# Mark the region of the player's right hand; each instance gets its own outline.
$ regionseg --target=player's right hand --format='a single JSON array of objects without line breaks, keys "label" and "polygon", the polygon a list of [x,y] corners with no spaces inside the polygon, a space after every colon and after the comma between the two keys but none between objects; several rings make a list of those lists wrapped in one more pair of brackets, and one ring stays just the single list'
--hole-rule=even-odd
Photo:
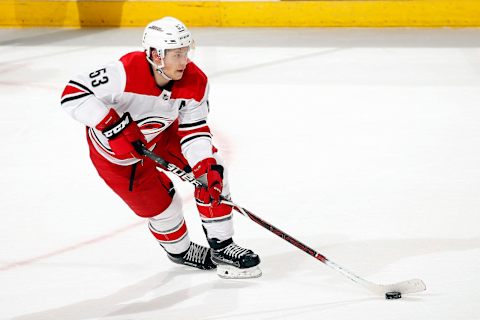
[{"label": "player's right hand", "polygon": [[134,143],[140,142],[146,145],[146,141],[137,124],[133,120],[128,112],[124,113],[121,118],[116,111],[112,107],[107,115],[96,127],[96,129],[100,130],[109,141],[110,148],[115,155],[120,158],[132,157],[139,158],[143,157],[135,150]]}]

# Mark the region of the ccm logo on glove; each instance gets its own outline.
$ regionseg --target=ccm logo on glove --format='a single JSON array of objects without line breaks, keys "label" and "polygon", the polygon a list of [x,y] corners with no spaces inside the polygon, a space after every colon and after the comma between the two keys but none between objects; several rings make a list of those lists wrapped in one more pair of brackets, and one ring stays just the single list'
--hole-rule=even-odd
[{"label": "ccm logo on glove", "polygon": [[96,129],[100,130],[107,139],[110,147],[115,156],[122,159],[134,157],[139,159],[143,157],[136,151],[134,144],[140,143],[145,145],[146,141],[137,124],[128,112],[124,113],[121,118],[116,111],[112,107],[107,115],[96,127]]},{"label": "ccm logo on glove", "polygon": [[120,118],[120,122],[116,123],[114,127],[108,129],[103,132],[104,136],[110,139],[116,136],[132,122],[132,118],[128,112],[127,112],[123,114],[124,115]]}]

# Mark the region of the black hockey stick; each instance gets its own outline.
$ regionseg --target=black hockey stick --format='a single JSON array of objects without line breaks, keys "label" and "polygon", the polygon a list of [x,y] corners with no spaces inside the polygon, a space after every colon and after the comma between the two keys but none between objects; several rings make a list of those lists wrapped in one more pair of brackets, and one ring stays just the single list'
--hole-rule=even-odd
[{"label": "black hockey stick", "polygon": [[[339,272],[354,282],[359,284],[375,294],[384,295],[388,293],[395,293],[404,294],[420,292],[427,289],[423,281],[419,279],[415,279],[404,281],[397,283],[384,285],[371,282],[360,277],[338,265],[310,247],[267,222],[246,209],[238,205],[227,199],[222,198],[222,203],[232,206],[235,210],[276,235],[287,241],[296,247],[333,269]],[[136,145],[137,151],[149,158],[161,166],[179,177],[183,180],[191,183],[197,187],[204,187],[203,183],[195,179],[192,173],[188,173],[173,164],[168,162],[142,145]]]}]

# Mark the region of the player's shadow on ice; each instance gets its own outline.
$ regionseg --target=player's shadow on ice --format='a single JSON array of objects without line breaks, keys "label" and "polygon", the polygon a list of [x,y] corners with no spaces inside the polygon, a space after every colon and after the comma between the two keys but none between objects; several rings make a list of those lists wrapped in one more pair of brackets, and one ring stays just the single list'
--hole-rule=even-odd
[{"label": "player's shadow on ice", "polygon": [[[58,319],[79,320],[109,317],[134,320],[139,313],[160,311],[204,294],[206,301],[215,301],[215,297],[224,294],[229,296],[213,308],[199,308],[198,305],[180,308],[188,315],[195,315],[195,319],[222,319],[222,315],[228,314],[237,309],[239,290],[261,284],[266,285],[276,278],[283,281],[293,274],[298,274],[292,281],[304,279],[311,286],[312,281],[330,285],[334,277],[337,284],[341,276],[282,240],[273,238],[266,240],[258,239],[247,241],[257,244],[254,249],[261,254],[263,261],[262,268],[264,273],[263,277],[257,280],[227,281],[218,279],[214,271],[207,272],[196,270],[187,270],[177,267],[148,278],[102,298],[87,300],[39,312],[22,315],[11,320],[44,320]],[[388,265],[394,265],[398,260],[437,253],[461,251],[480,248],[480,238],[464,239],[382,239],[359,241],[342,241],[338,235],[324,235],[321,240],[317,237],[308,237],[300,239],[333,261],[361,276],[368,278],[369,274],[375,273]],[[261,314],[280,314],[317,313],[323,310],[367,302],[378,298],[368,295],[362,296],[357,299],[301,305],[297,303],[292,306],[286,305],[278,308],[252,311],[252,318]],[[191,285],[188,277],[198,277],[202,273],[206,280],[200,284]],[[282,253],[270,255],[268,253],[271,247],[281,248]],[[174,282],[177,289],[172,291],[170,282]],[[283,295],[294,295],[297,293],[287,291]],[[412,269],[418,269],[422,267],[412,265]],[[331,243],[332,239],[338,239],[336,243]],[[248,311],[239,315],[249,315]],[[415,302],[415,297],[409,299]]]},{"label": "player's shadow on ice", "polygon": [[[317,239],[310,237],[299,239],[334,262],[363,277],[376,272],[403,259],[444,252],[452,252],[476,249],[480,248],[480,237],[465,239],[432,238],[418,239],[378,239],[359,241],[345,241],[339,240],[335,243],[330,242],[332,238],[340,239],[337,235],[329,235],[323,243]],[[314,272],[319,276],[330,277],[337,273],[322,269],[323,264],[278,238],[278,241],[283,241],[282,248],[289,251],[284,253],[273,255],[263,255],[263,268],[265,276],[275,278],[284,278],[288,273],[301,271]],[[262,247],[280,246],[278,242],[273,239],[263,243]],[[421,266],[412,265],[412,269],[419,270]],[[313,265],[318,263],[319,269],[312,269]],[[309,267],[304,267],[307,262]],[[430,272],[425,269],[425,273]]]},{"label": "player's shadow on ice", "polygon": [[[159,310],[169,307],[199,295],[206,294],[212,290],[221,290],[226,289],[230,291],[236,291],[230,289],[238,289],[250,286],[255,284],[248,282],[233,282],[225,281],[221,282],[217,277],[215,271],[203,271],[191,269],[187,270],[180,267],[174,267],[171,271],[163,272],[143,280],[130,286],[126,287],[115,293],[101,298],[87,300],[60,307],[23,315],[12,318],[11,320],[43,320],[62,319],[75,320],[90,319],[114,316],[125,315],[130,316],[135,320],[135,314],[145,312]],[[203,273],[207,282],[191,286],[187,280],[187,285],[180,279],[183,277],[198,277],[199,273]],[[170,282],[175,282],[175,279],[179,279],[178,290],[172,291],[165,293],[163,288]],[[217,312],[222,309],[221,305],[219,308],[215,307]],[[231,305],[225,307],[230,309]],[[214,279],[209,282],[208,279]]]}]

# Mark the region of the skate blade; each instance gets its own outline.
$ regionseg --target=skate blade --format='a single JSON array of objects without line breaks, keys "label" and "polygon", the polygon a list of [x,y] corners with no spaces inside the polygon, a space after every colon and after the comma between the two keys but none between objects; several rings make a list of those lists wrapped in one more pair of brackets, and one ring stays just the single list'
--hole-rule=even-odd
[{"label": "skate blade", "polygon": [[217,267],[217,274],[220,278],[227,279],[241,279],[256,278],[261,277],[262,273],[261,269],[257,266],[252,267],[243,269],[237,268],[233,266],[218,264]]}]

